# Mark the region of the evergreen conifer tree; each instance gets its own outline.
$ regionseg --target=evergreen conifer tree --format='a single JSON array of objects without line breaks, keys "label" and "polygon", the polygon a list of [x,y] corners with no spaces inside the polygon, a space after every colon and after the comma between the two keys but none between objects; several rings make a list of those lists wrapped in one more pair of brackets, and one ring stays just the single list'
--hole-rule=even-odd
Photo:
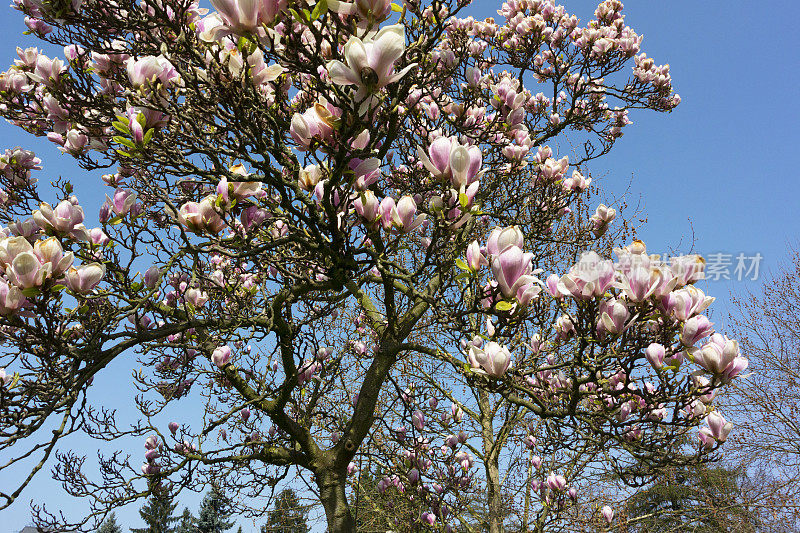
[{"label": "evergreen conifer tree", "polygon": [[116,521],[115,513],[111,513],[108,518],[104,521],[98,531],[98,533],[122,533],[122,529],[120,525]]},{"label": "evergreen conifer tree", "polygon": [[308,533],[308,527],[306,522],[307,512],[304,507],[300,504],[299,499],[296,494],[292,489],[284,489],[276,498],[273,509],[268,516],[268,522],[261,529],[261,533]]},{"label": "evergreen conifer tree", "polygon": [[147,502],[139,511],[140,516],[147,526],[143,528],[131,528],[131,533],[176,533],[175,523],[179,520],[172,515],[177,506],[177,502],[173,502],[173,494],[167,489],[162,489],[153,493]]},{"label": "evergreen conifer tree", "polygon": [[217,486],[212,486],[212,489],[207,493],[202,502],[197,521],[197,530],[201,533],[221,533],[233,527],[234,522],[229,521],[232,511],[230,502],[225,496],[222,490]]}]

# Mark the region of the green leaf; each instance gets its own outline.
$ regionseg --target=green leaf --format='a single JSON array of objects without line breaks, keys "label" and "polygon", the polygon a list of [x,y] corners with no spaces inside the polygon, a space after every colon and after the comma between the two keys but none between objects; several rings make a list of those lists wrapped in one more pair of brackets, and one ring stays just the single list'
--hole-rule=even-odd
[{"label": "green leaf", "polygon": [[130,121],[128,117],[124,115],[116,115],[117,121],[118,121],[127,126],[129,125]]},{"label": "green leaf", "polygon": [[65,289],[66,288],[64,285],[60,284],[55,284],[51,289],[52,291],[59,292]]},{"label": "green leaf", "polygon": [[391,6],[391,10],[397,12],[402,12],[404,8],[401,6],[395,3],[392,3]]},{"label": "green leaf", "polygon": [[29,297],[35,297],[41,294],[41,290],[40,289],[35,287],[30,287],[32,288],[28,288],[21,291],[24,296]]},{"label": "green leaf", "polygon": [[455,262],[456,266],[462,270],[467,271],[472,271],[462,258],[457,258]]},{"label": "green leaf", "polygon": [[132,158],[133,157],[129,152],[122,150],[117,149],[116,152],[120,155],[124,157]]},{"label": "green leaf", "polygon": [[327,0],[319,0],[316,5],[311,15],[311,20],[316,20],[326,13],[327,13],[328,9]]},{"label": "green leaf", "polygon": [[130,135],[130,130],[127,124],[124,123],[120,121],[115,121],[111,123],[113,124],[112,125],[116,130],[125,135]]},{"label": "green leaf", "polygon": [[135,292],[137,292],[142,288],[143,284],[140,282],[135,282],[131,284],[131,290]]},{"label": "green leaf", "polygon": [[499,311],[509,311],[513,308],[513,304],[512,303],[505,300],[503,300],[495,304],[495,309]]},{"label": "green leaf", "polygon": [[459,193],[459,203],[463,210],[467,210],[467,207],[469,200],[466,194],[464,193]]},{"label": "green leaf", "polygon": [[142,144],[146,146],[152,139],[154,135],[155,130],[156,129],[152,128],[148,130],[147,130],[144,136]]},{"label": "green leaf", "polygon": [[136,149],[136,145],[131,140],[121,136],[113,136],[112,139],[117,143],[134,150]]},{"label": "green leaf", "polygon": [[108,222],[109,225],[117,225],[121,223],[123,219],[124,218],[120,216],[116,216],[111,219]]}]

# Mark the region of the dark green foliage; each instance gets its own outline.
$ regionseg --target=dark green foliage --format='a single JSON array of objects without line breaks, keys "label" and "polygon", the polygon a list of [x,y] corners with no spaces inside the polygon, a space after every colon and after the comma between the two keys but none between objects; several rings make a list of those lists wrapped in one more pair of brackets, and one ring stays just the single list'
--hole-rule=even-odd
[{"label": "dark green foliage", "polygon": [[657,532],[718,533],[751,533],[757,531],[757,521],[754,510],[749,507],[742,490],[745,474],[739,471],[722,468],[711,468],[701,465],[667,471],[659,477],[653,485],[640,490],[629,499],[625,509],[628,516],[628,530],[632,533]]},{"label": "dark green foliage", "polygon": [[221,533],[233,527],[234,522],[228,520],[232,514],[231,503],[220,488],[215,485],[204,498],[200,508],[196,529],[200,533]]},{"label": "dark green foliage", "polygon": [[196,530],[196,524],[197,520],[192,514],[188,508],[184,508],[180,521],[176,529],[176,533],[194,533]]},{"label": "dark green foliage", "polygon": [[116,521],[115,513],[112,513],[102,524],[100,528],[98,529],[98,533],[122,533],[122,529]]},{"label": "dark green foliage", "polygon": [[173,503],[173,494],[167,489],[162,488],[152,494],[145,505],[138,511],[146,526],[145,528],[131,528],[131,533],[176,533],[175,523],[179,520],[172,515],[177,506],[177,502]]},{"label": "dark green foliage", "polygon": [[292,489],[286,489],[277,495],[272,511],[268,514],[268,522],[261,529],[261,533],[308,533],[308,528],[306,521],[307,515],[307,510],[300,503],[299,499],[296,494]]}]

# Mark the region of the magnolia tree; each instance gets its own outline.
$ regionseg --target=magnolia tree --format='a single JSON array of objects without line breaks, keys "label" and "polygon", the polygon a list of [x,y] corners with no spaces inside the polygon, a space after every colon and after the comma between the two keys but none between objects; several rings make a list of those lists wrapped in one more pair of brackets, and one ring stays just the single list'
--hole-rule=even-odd
[{"label": "magnolia tree", "polygon": [[[732,428],[713,406],[714,392],[746,368],[736,342],[716,333],[703,313],[713,300],[693,285],[703,277],[703,259],[690,255],[664,266],[638,241],[616,251],[616,259],[587,250],[609,230],[617,212],[601,203],[587,212],[588,162],[607,153],[624,131],[630,109],[672,110],[679,102],[668,71],[640,51],[642,38],[626,25],[619,0],[605,0],[586,23],[547,0],[512,0],[499,7],[499,20],[467,17],[469,1],[211,0],[211,11],[190,0],[14,0],[29,30],[64,58],[28,47],[0,78],[3,117],[31,133],[45,136],[88,171],[104,168],[108,195],[91,230],[79,197],[95,184],[57,181],[52,196],[37,187],[38,157],[21,147],[2,157],[0,320],[2,335],[0,413],[4,468],[34,457],[41,459],[23,479],[4,479],[2,506],[9,506],[52,455],[55,476],[71,495],[87,499],[90,511],[67,518],[35,506],[40,526],[57,530],[93,527],[114,508],[161,490],[199,490],[212,479],[237,498],[240,513],[262,514],[256,502],[293,472],[301,472],[322,505],[330,532],[355,530],[348,477],[355,486],[364,464],[380,472],[376,494],[398,504],[397,529],[504,529],[509,493],[527,527],[543,530],[560,518],[575,517],[582,479],[594,471],[612,470],[634,485],[651,480],[661,466],[709,457]],[[135,351],[138,422],[124,426],[112,412],[91,405],[91,385],[113,359]],[[106,441],[137,435],[145,447],[100,458],[98,480],[83,470],[84,457],[57,449],[60,438],[78,431]],[[585,508],[591,520],[612,524],[615,510]],[[556,153],[567,140],[570,153]]]}]

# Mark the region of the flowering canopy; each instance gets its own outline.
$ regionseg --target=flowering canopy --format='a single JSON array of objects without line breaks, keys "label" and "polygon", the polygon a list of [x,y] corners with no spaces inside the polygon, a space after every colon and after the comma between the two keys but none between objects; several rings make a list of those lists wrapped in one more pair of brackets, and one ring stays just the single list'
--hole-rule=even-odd
[{"label": "flowering canopy", "polygon": [[[63,47],[64,60],[29,47],[0,78],[3,116],[27,131],[44,136],[88,170],[103,168],[108,194],[98,213],[78,201],[84,184],[56,181],[57,201],[45,202],[31,171],[42,169],[36,155],[17,147],[0,158],[0,322],[5,352],[0,357],[0,449],[15,457],[40,436],[43,423],[60,417],[61,429],[42,441],[48,456],[62,436],[79,431],[108,441],[134,433],[145,441],[144,463],[134,467],[120,455],[101,461],[102,484],[88,483],[75,454],[61,455],[55,474],[71,493],[92,500],[92,511],[73,525],[37,506],[36,520],[45,528],[90,528],[113,508],[167,486],[192,489],[223,477],[240,493],[242,513],[259,514],[259,498],[292,470],[315,486],[331,532],[354,530],[347,477],[380,471],[379,497],[400,499],[409,527],[451,527],[469,513],[465,494],[486,497],[485,530],[502,531],[501,453],[516,444],[531,452],[526,510],[535,508],[538,524],[562,519],[570,505],[579,505],[580,453],[609,452],[606,467],[636,484],[671,462],[691,431],[696,461],[726,439],[731,427],[713,407],[714,393],[748,366],[735,341],[715,332],[704,312],[713,300],[693,285],[703,277],[703,262],[697,256],[663,265],[639,241],[616,251],[617,262],[590,251],[572,266],[568,259],[592,247],[605,252],[615,240],[615,208],[594,203],[587,163],[607,153],[629,125],[632,108],[669,111],[680,103],[668,71],[641,52],[642,38],[626,25],[619,0],[604,0],[586,25],[549,0],[507,0],[498,11],[501,21],[462,16],[469,2],[407,0],[401,7],[384,0],[213,0],[211,13],[192,0],[50,1],[14,0],[32,34]],[[143,420],[124,430],[110,412],[90,406],[92,382],[114,358],[135,350],[143,370],[135,374]],[[550,145],[565,134],[583,136],[582,149],[558,156]],[[604,506],[599,516],[611,524],[614,510]],[[3,490],[5,507],[20,493]],[[472,395],[453,395],[457,383]]]}]

